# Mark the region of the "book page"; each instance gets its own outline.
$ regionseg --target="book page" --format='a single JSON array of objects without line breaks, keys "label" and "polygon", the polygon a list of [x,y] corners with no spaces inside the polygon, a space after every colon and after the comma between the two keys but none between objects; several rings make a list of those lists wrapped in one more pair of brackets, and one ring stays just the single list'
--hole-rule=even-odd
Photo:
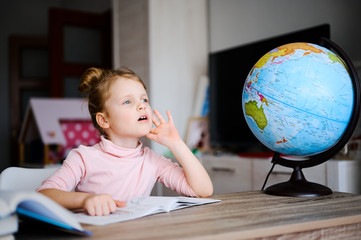
[{"label": "book page", "polygon": [[90,216],[85,213],[76,213],[75,216],[79,222],[94,225],[105,225],[113,223],[127,221],[158,213],[164,212],[168,212],[174,210],[192,206],[205,204],[217,202],[221,200],[209,199],[196,198],[180,197],[158,197],[152,196],[150,197],[136,197],[129,201],[125,207],[119,208],[113,213],[106,216]]}]

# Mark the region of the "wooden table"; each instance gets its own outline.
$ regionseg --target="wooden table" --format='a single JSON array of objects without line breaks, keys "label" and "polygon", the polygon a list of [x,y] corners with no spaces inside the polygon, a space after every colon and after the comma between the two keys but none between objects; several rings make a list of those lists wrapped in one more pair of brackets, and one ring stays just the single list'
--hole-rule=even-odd
[{"label": "wooden table", "polygon": [[[85,229],[93,232],[92,239],[192,239],[215,239],[219,240],[232,239],[282,239],[297,239],[304,237],[301,239],[361,239],[361,196],[343,193],[335,193],[331,195],[322,197],[306,198],[283,197],[267,195],[259,191],[236,193],[213,196],[223,201],[219,203],[188,208],[176,211],[154,215],[131,221],[102,226],[83,225]],[[47,234],[19,234],[16,239],[73,239],[72,235],[60,236],[52,232],[51,236]]]}]

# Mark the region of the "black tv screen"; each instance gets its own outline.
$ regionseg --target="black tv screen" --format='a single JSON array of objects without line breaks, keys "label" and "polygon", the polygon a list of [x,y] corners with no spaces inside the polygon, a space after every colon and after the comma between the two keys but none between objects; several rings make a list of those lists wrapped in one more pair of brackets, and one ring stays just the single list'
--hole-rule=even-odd
[{"label": "black tv screen", "polygon": [[242,104],[242,96],[243,86],[249,72],[253,66],[264,54],[277,47],[288,43],[299,42],[305,42],[318,44],[322,37],[330,39],[330,28],[329,24],[324,24],[318,26],[262,40],[248,44],[221,51],[210,53],[209,58],[209,68],[210,88],[209,97],[210,109],[209,116],[210,144],[213,149],[239,153],[242,152],[260,152],[268,150],[256,139],[248,127],[243,115]]}]

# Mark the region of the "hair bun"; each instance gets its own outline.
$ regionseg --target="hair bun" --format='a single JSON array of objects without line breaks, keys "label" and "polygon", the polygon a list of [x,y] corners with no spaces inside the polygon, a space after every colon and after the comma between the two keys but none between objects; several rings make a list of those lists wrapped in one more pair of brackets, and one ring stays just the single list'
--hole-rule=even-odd
[{"label": "hair bun", "polygon": [[80,79],[80,83],[78,87],[78,89],[80,92],[82,94],[90,92],[91,89],[94,84],[98,82],[103,72],[103,70],[98,68],[93,67],[88,69],[83,73],[83,74]]}]

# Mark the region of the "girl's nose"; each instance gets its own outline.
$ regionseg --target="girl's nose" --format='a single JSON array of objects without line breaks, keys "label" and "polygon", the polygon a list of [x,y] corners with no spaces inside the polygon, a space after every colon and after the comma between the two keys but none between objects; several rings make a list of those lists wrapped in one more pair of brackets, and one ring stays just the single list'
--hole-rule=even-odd
[{"label": "girl's nose", "polygon": [[146,109],[146,105],[144,103],[140,103],[138,107],[138,110],[142,110]]}]

